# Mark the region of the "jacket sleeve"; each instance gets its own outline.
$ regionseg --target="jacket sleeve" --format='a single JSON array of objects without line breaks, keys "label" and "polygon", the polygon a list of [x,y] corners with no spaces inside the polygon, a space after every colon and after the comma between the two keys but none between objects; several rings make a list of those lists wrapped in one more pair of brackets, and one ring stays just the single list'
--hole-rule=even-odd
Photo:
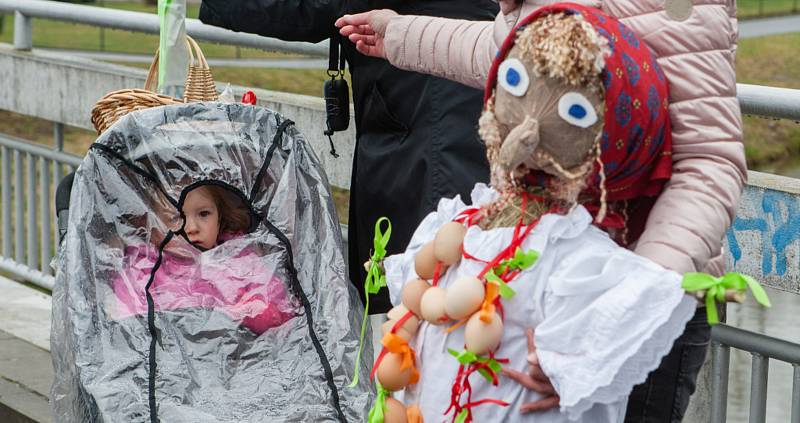
[{"label": "jacket sleeve", "polygon": [[494,25],[491,21],[472,21],[422,16],[401,15],[393,18],[387,27],[384,41],[388,60],[395,66],[402,69],[424,73],[453,80],[474,88],[483,88],[496,48],[492,34]]},{"label": "jacket sleeve", "polygon": [[737,100],[734,55],[736,39],[736,23],[727,10],[726,0],[716,0],[704,7],[695,7],[692,13],[698,15],[686,21],[677,22],[642,2],[627,0],[606,0],[603,5],[612,14],[623,17],[623,22],[648,42],[670,82],[670,112],[673,136],[673,174],[651,212],[644,231],[635,248],[637,253],[680,273],[706,270],[711,260],[721,254],[723,238],[733,219],[746,177],[746,169],[740,108]]},{"label": "jacket sleeve", "polygon": [[[385,48],[388,60],[396,67],[446,78],[476,88],[484,88],[488,73],[499,46],[520,18],[528,15],[541,6],[556,2],[556,0],[527,0],[516,9],[507,14],[499,13],[494,22],[478,22],[419,16],[396,16],[389,22],[385,36]],[[599,0],[574,0],[573,2],[599,8]]]},{"label": "jacket sleeve", "polygon": [[292,41],[318,42],[330,37],[334,30],[334,22],[342,13],[342,0],[203,0],[200,9],[199,19],[204,23],[237,31],[250,33]]}]

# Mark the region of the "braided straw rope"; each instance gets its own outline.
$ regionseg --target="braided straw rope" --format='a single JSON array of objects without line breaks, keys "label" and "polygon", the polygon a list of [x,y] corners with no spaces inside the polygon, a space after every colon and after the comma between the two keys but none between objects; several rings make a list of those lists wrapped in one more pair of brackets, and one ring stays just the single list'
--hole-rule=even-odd
[{"label": "braided straw rope", "polygon": [[107,94],[97,101],[92,110],[91,117],[92,122],[99,135],[115,123],[121,117],[133,111],[154,107],[189,102],[216,101],[218,97],[215,84],[207,61],[198,44],[191,38],[187,36],[187,42],[189,46],[190,63],[188,75],[185,84],[184,100],[156,93],[153,88],[158,75],[159,53],[157,49],[149,70],[144,89],[127,89],[115,91]]}]

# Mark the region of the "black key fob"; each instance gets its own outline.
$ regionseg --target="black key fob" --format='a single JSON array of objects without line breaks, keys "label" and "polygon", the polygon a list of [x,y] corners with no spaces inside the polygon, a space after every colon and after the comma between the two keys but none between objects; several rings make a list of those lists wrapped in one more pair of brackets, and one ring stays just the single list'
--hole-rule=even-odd
[{"label": "black key fob", "polygon": [[332,135],[333,132],[343,131],[348,129],[350,120],[349,111],[349,91],[347,82],[344,78],[327,80],[324,85],[324,96],[326,108],[326,118],[327,128],[326,135]]}]

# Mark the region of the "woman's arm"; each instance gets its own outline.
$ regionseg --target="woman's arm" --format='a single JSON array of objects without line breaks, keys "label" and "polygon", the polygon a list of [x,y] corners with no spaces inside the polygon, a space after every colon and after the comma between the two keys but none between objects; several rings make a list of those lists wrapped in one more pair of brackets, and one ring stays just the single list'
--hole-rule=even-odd
[{"label": "woman's arm", "polygon": [[[556,2],[553,0],[500,0],[501,11],[493,22],[460,20],[423,16],[399,15],[389,10],[377,10],[343,17],[336,22],[342,33],[355,43],[362,54],[388,59],[396,67],[407,70],[430,74],[456,81],[475,88],[483,88],[492,62],[499,46],[520,18],[525,16],[541,6]],[[599,8],[600,0],[575,0],[577,3]]]},{"label": "woman's arm", "polygon": [[395,66],[402,69],[415,71],[449,79],[476,88],[483,88],[492,61],[497,50],[493,35],[495,24],[489,21],[471,21],[421,16],[395,16],[390,20],[386,30],[385,42],[386,58]]},{"label": "woman's arm", "polygon": [[330,37],[335,19],[342,13],[343,0],[202,0],[199,17],[204,23],[237,31],[250,33],[292,41],[318,42]]}]

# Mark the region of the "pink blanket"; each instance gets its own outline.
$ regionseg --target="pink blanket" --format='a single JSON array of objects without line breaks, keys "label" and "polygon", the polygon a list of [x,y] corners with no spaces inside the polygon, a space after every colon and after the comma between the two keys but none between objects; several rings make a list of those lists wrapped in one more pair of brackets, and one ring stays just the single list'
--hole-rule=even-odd
[{"label": "pink blanket", "polygon": [[[165,251],[161,265],[157,272],[150,290],[157,311],[193,308],[213,309],[221,312],[258,335],[270,328],[279,326],[295,315],[295,308],[287,295],[286,286],[252,249],[246,248],[238,256],[219,262],[204,262],[198,257],[181,257]],[[158,257],[157,248],[146,245],[126,247],[124,263],[125,269],[113,282],[114,300],[110,315],[117,320],[136,315],[145,315],[148,309],[144,290]]]}]

